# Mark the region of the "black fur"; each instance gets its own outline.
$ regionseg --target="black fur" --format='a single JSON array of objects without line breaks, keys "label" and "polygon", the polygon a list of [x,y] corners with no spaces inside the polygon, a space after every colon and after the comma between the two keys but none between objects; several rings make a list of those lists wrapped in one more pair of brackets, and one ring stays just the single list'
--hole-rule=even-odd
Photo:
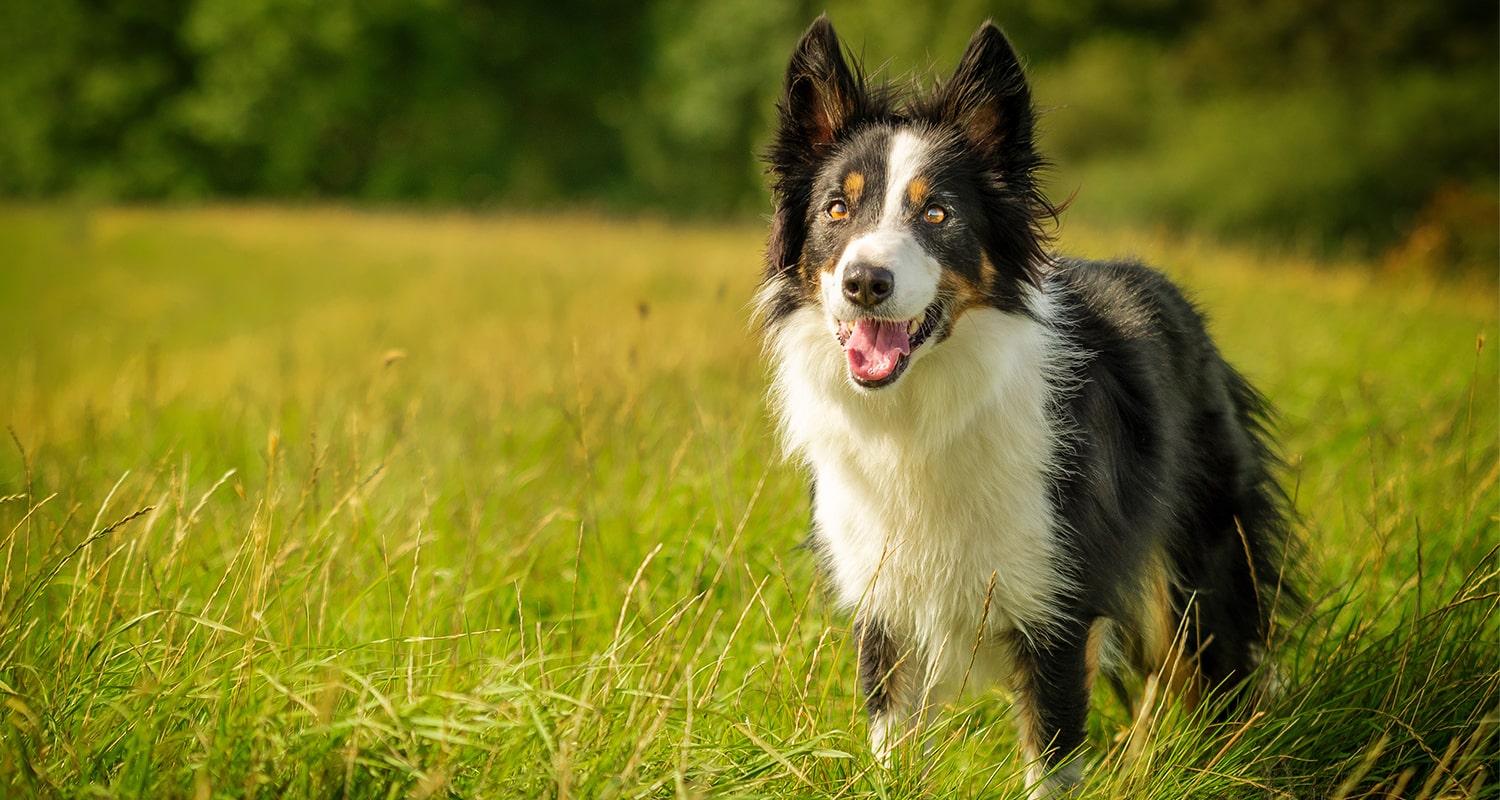
[{"label": "black fur", "polygon": [[1068,621],[1051,637],[1036,641],[1015,636],[1011,650],[1016,672],[1011,683],[1023,712],[1020,720],[1022,742],[1030,753],[1042,755],[1049,769],[1057,766],[1084,745],[1090,696],[1090,679],[1087,664],[1088,625],[1080,621]]},{"label": "black fur", "polygon": [[1278,464],[1266,440],[1267,403],[1221,357],[1208,335],[1200,314],[1165,277],[1137,263],[1062,260],[1053,271],[1047,290],[1069,302],[1064,333],[1091,358],[1078,365],[1074,377],[1080,388],[1067,399],[1063,413],[1071,437],[1054,491],[1054,502],[1068,523],[1066,535],[1079,571],[1075,615],[1118,617],[1127,598],[1120,578],[1133,574],[1162,538],[1176,570],[1173,600],[1179,615],[1195,602],[1193,640],[1212,640],[1204,651],[1205,678],[1216,684],[1244,674],[1250,661],[1245,645],[1266,640],[1271,609],[1296,597],[1282,566],[1291,537],[1286,522],[1287,500],[1271,473]]},{"label": "black fur", "polygon": [[[1013,679],[1028,749],[1058,767],[1084,742],[1091,684],[1090,638],[1106,620],[1138,670],[1161,670],[1160,653],[1150,651],[1155,612],[1170,616],[1169,637],[1182,628],[1181,654],[1203,690],[1234,690],[1255,668],[1271,636],[1272,619],[1300,600],[1289,569],[1296,555],[1288,501],[1273,476],[1280,466],[1267,437],[1269,405],[1219,354],[1197,309],[1165,277],[1140,264],[1053,257],[1048,225],[1058,213],[1040,191],[1031,96],[1018,57],[1000,30],[988,22],[974,35],[954,75],[928,96],[901,103],[889,89],[869,86],[857,66],[849,67],[830,23],[822,16],[807,31],[788,65],[777,134],[767,154],[776,203],[761,297],[761,323],[768,338],[788,316],[818,301],[818,277],[858,233],[876,224],[855,205],[837,228],[821,219],[851,170],[867,176],[869,192],[885,192],[882,161],[899,129],[920,132],[936,154],[926,175],[964,222],[962,226],[912,228],[912,235],[952,281],[978,297],[970,302],[1011,314],[1032,314],[1071,353],[1050,411],[1060,440],[1049,492],[1068,582],[1051,630],[1005,642],[1016,670]],[[865,613],[857,624],[860,678],[871,714],[890,712],[905,651],[882,620]],[[1044,315],[1025,300],[1038,292],[1053,305]],[[922,380],[918,367],[901,380]]]},{"label": "black fur", "polygon": [[892,707],[898,663],[902,653],[899,647],[879,621],[867,618],[856,625],[856,638],[858,653],[859,676],[867,712],[873,715],[889,711]]}]

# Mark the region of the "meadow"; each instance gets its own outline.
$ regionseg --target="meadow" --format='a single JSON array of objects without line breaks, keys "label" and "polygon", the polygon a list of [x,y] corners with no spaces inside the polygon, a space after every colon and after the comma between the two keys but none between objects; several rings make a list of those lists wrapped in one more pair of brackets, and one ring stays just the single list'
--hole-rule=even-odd
[{"label": "meadow", "polygon": [[[0,667],[0,795],[7,797],[551,797],[1024,797],[1023,770],[1001,690],[942,711],[923,752],[903,752],[889,771],[870,759],[846,620],[833,611],[802,542],[809,510],[804,476],[781,457],[762,402],[766,371],[747,319],[764,233],[756,224],[719,226],[568,215],[426,215],[294,207],[163,208],[0,207]],[[1139,254],[1183,282],[1208,313],[1222,349],[1277,404],[1286,475],[1307,543],[1308,610],[1279,627],[1276,660],[1284,688],[1245,720],[1218,728],[1158,698],[1133,715],[1101,690],[1091,724],[1090,798],[1497,798],[1500,403],[1496,288],[1137,230],[1094,230],[1063,224],[1062,250],[1083,255]]]}]

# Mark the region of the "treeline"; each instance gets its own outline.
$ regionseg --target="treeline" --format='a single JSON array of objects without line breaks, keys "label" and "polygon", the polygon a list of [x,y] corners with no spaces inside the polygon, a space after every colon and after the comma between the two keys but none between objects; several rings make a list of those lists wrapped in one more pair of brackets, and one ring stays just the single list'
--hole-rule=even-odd
[{"label": "treeline", "polygon": [[1236,234],[1290,236],[1313,242],[1440,250],[1444,258],[1494,260],[1495,195],[1500,161],[1500,21],[1495,2],[1414,3],[1409,0],[1017,0],[1008,3],[766,0],[571,0],[557,3],[465,0],[10,0],[0,4],[0,195],[16,198],[83,197],[130,200],[217,198],[316,199],[518,207],[575,204],[718,215],[766,210],[764,180],[754,154],[765,139],[785,58],[801,29],[824,8],[870,70],[898,81],[947,71],[980,20],[992,16],[1006,28],[1033,67],[1058,197],[1078,194],[1074,212],[1103,219],[1151,220]]}]

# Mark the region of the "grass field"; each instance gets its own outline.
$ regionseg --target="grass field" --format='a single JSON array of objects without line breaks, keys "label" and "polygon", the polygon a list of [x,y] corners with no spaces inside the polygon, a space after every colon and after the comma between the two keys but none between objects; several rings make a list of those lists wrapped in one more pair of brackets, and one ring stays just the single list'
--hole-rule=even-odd
[{"label": "grass field", "polygon": [[[845,621],[832,612],[801,542],[808,512],[803,478],[778,455],[762,402],[765,368],[746,324],[763,234],[756,226],[710,228],[565,217],[420,216],[274,208],[179,210],[0,208],[0,474],[0,795],[7,797],[1023,797],[1023,769],[1000,691],[952,707],[932,729],[927,756],[907,752],[887,771],[869,757]],[[1496,798],[1500,631],[1496,549],[1500,467],[1495,286],[1456,287],[1147,234],[1062,230],[1064,248],[1088,256],[1132,251],[1162,265],[1197,295],[1225,352],[1278,404],[1291,486],[1308,542],[1312,609],[1280,630],[1284,691],[1245,723],[1213,729],[1169,703],[1148,706],[1139,725],[1103,691],[1095,702],[1088,797]]]}]

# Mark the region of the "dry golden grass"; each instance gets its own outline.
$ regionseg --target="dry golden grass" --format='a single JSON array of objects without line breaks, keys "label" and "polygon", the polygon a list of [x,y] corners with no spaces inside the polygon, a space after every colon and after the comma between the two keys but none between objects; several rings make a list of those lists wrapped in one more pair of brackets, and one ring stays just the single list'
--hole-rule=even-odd
[{"label": "dry golden grass", "polygon": [[[778,457],[761,401],[765,368],[747,325],[764,233],[759,225],[698,226],[587,217],[372,213],[333,208],[235,207],[195,209],[0,208],[0,418],[15,438],[0,465],[0,792],[10,796],[439,796],[1021,796],[1021,771],[1001,696],[954,708],[934,731],[932,756],[886,772],[868,758],[844,621],[829,612],[800,541],[808,512],[801,477]],[[1096,755],[1088,797],[1492,797],[1497,670],[1495,520],[1500,504],[1500,396],[1494,286],[1459,287],[1160,234],[1063,228],[1063,249],[1091,256],[1131,251],[1169,270],[1200,300],[1224,349],[1281,407],[1284,446],[1310,546],[1315,609],[1285,630],[1285,693],[1245,724],[1219,731],[1162,706],[1124,758],[1128,712],[1101,697],[1091,733]]]}]

